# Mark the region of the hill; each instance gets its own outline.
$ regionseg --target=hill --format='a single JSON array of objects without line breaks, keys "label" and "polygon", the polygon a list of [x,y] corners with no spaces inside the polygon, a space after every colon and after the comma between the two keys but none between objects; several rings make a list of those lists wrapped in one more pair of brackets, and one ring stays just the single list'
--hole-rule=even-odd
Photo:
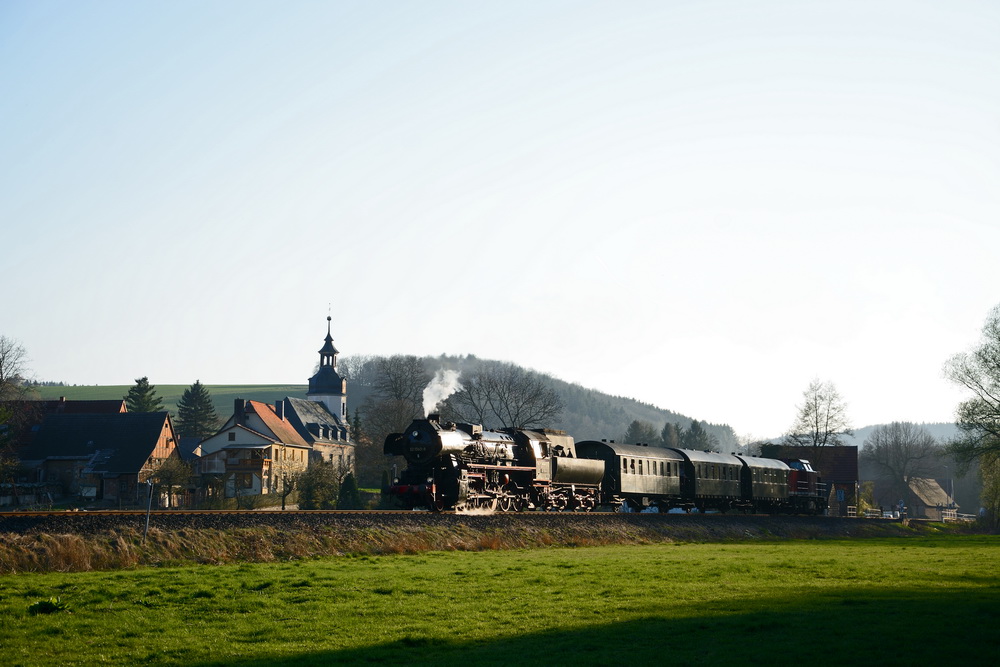
[{"label": "hill", "polygon": [[[659,431],[667,422],[680,423],[687,429],[694,418],[654,406],[631,398],[614,396],[564,381],[539,373],[556,390],[562,400],[564,408],[558,420],[551,427],[565,430],[579,440],[592,439],[620,439],[633,420],[647,421]],[[206,385],[218,414],[224,418],[232,414],[234,398],[252,399],[272,403],[287,396],[305,398],[307,384],[297,385]],[[56,399],[62,396],[72,400],[119,399],[127,395],[130,385],[108,386],[39,386],[35,388],[41,399]],[[177,403],[189,385],[155,385],[157,393],[163,401],[165,409],[176,415]],[[729,451],[735,447],[737,440],[734,432],[729,425],[703,424],[706,431],[717,439],[722,449]],[[350,415],[370,395],[372,388],[361,381],[348,381],[348,409]],[[428,357],[423,360],[426,368],[432,373],[441,366],[460,367],[468,363],[469,358],[449,357]]]}]

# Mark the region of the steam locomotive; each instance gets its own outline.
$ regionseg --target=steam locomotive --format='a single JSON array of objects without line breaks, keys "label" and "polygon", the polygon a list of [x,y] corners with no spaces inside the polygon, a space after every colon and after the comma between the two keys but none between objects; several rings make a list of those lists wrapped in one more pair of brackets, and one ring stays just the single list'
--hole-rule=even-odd
[{"label": "steam locomotive", "polygon": [[414,420],[406,432],[388,435],[383,452],[390,456],[403,456],[408,464],[388,490],[405,508],[452,509],[484,509],[504,511],[543,510],[590,511],[600,506],[618,507],[638,511],[653,507],[664,513],[673,509],[817,514],[828,508],[824,486],[807,459],[782,460],[711,452],[589,441],[577,442],[563,431],[551,429],[504,429],[490,432],[479,425],[442,421],[439,415],[431,415],[425,420]]}]

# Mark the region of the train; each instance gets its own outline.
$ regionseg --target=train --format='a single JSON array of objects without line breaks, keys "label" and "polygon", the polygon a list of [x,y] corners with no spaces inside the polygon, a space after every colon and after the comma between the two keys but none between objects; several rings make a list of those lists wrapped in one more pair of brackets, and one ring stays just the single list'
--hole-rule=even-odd
[{"label": "train", "polygon": [[486,430],[482,425],[450,422],[434,414],[413,421],[405,432],[389,434],[384,442],[384,455],[404,457],[406,466],[390,484],[389,495],[407,509],[521,511],[592,511],[601,507],[628,511],[699,511],[808,514],[821,514],[829,507],[824,483],[807,459],[774,459],[734,454],[588,440],[579,442],[562,430],[542,428]]}]

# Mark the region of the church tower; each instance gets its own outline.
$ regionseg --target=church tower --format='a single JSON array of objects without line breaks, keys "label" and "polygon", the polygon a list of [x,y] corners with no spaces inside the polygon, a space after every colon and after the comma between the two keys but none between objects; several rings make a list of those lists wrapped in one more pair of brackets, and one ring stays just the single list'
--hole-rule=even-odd
[{"label": "church tower", "polygon": [[307,398],[312,401],[324,404],[332,415],[339,417],[345,424],[347,420],[347,408],[346,381],[337,373],[337,357],[339,353],[334,345],[330,330],[332,317],[327,316],[328,330],[324,345],[319,352],[320,356],[320,363],[319,368],[315,375],[309,379]]}]

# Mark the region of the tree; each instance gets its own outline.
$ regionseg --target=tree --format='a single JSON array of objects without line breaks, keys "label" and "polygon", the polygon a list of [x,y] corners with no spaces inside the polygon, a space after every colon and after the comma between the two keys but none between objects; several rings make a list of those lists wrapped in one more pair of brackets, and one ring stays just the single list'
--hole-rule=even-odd
[{"label": "tree", "polygon": [[895,422],[875,428],[865,441],[860,458],[876,467],[878,479],[886,483],[893,499],[903,499],[906,505],[912,505],[912,492],[909,485],[912,478],[931,477],[938,466],[942,449],[934,438],[923,428],[907,422]]},{"label": "tree", "polygon": [[174,487],[182,487],[187,485],[191,480],[193,473],[191,466],[184,462],[178,457],[171,457],[164,460],[155,470],[152,475],[152,479],[157,485],[166,489],[167,495],[167,506],[169,509],[172,505],[172,491]]},{"label": "tree", "polygon": [[127,395],[124,399],[129,412],[137,412],[141,413],[158,412],[163,410],[162,400],[156,395],[155,386],[149,384],[148,377],[136,378],[136,385],[130,388]]},{"label": "tree", "polygon": [[718,447],[718,442],[712,437],[709,434],[698,420],[693,420],[689,429],[681,434],[681,439],[682,447],[686,449],[705,451],[715,451]]},{"label": "tree", "polygon": [[457,421],[482,424],[489,428],[526,428],[547,426],[556,419],[562,410],[562,402],[558,394],[544,378],[538,374],[510,363],[498,362],[488,362],[481,365],[469,378],[463,379],[463,389],[452,395],[445,403],[444,412]]},{"label": "tree", "polygon": [[336,509],[340,489],[341,479],[339,472],[330,462],[318,462],[299,475],[297,483],[298,489],[299,508],[308,510],[315,509]]},{"label": "tree", "polygon": [[14,400],[22,397],[25,391],[24,383],[27,370],[27,354],[24,348],[17,340],[0,335],[0,400]]},{"label": "tree", "polygon": [[804,401],[798,408],[798,416],[790,431],[785,435],[784,444],[795,446],[808,446],[814,448],[842,445],[844,436],[854,435],[846,413],[846,405],[833,384],[814,379],[803,393]]},{"label": "tree", "polygon": [[652,423],[640,420],[633,420],[630,424],[625,434],[621,438],[621,442],[629,444],[650,444],[658,447],[660,443],[660,437]]},{"label": "tree", "polygon": [[955,355],[946,364],[945,371],[948,378],[971,393],[971,397],[959,404],[956,411],[956,422],[961,435],[946,448],[965,469],[976,461],[979,466],[979,473],[983,486],[981,501],[987,512],[987,520],[994,527],[1000,526],[1000,304],[992,309],[983,327],[981,341],[972,351]]},{"label": "tree", "polygon": [[681,448],[681,436],[683,429],[680,423],[673,423],[667,422],[661,431],[660,438],[663,446],[671,448]]},{"label": "tree", "polygon": [[185,390],[177,405],[178,423],[177,432],[182,437],[194,437],[205,438],[215,433],[218,427],[219,418],[214,408],[209,391],[197,380],[192,386]]},{"label": "tree", "polygon": [[22,464],[14,445],[14,435],[17,431],[15,421],[15,410],[7,405],[0,404],[0,485],[9,483],[11,487],[11,494],[15,504],[19,504],[19,496],[17,486],[17,481],[23,470]]},{"label": "tree", "polygon": [[380,357],[376,363],[378,371],[374,383],[375,392],[380,398],[407,402],[422,407],[422,394],[430,379],[422,360],[412,355],[395,355],[390,357]]},{"label": "tree", "polygon": [[359,491],[353,473],[348,473],[343,479],[340,485],[338,496],[337,507],[340,509],[361,509],[361,500]]}]

